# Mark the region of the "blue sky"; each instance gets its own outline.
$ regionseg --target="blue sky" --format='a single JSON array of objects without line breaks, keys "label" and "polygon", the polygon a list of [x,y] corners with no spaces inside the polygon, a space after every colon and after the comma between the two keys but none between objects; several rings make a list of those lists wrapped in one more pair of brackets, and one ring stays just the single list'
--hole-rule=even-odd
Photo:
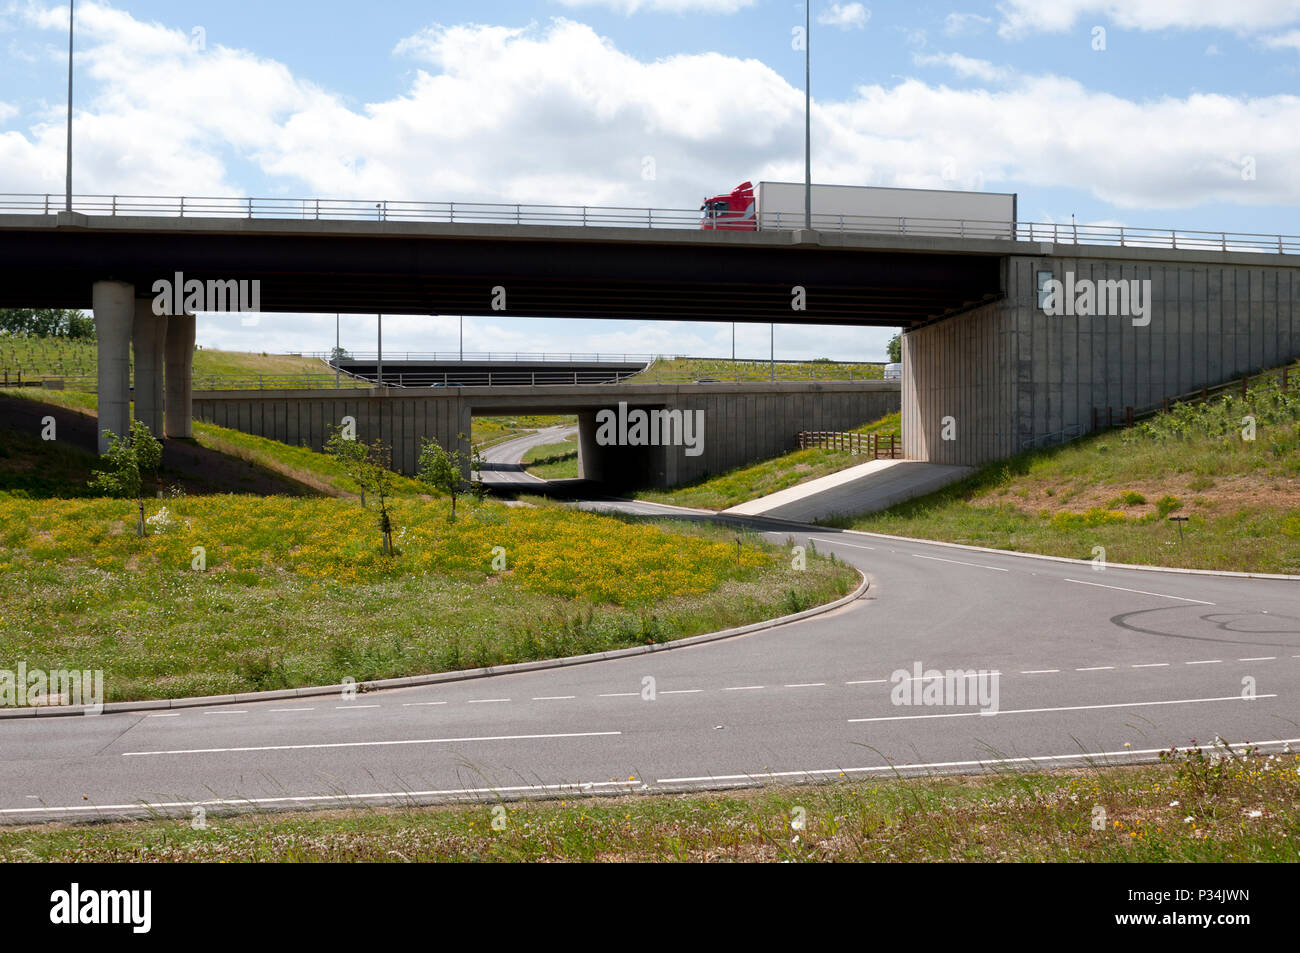
[{"label": "blue sky", "polygon": [[[804,5],[776,0],[539,0],[535,2],[168,2],[79,3],[76,190],[80,192],[548,202],[687,207],[744,179],[801,178],[803,59],[791,42]],[[828,182],[1017,192],[1021,219],[1299,233],[1300,0],[1003,0],[997,3],[813,2],[814,180]],[[61,192],[67,5],[0,1],[0,192]],[[466,349],[729,353],[730,325],[467,318]],[[333,316],[269,316],[253,327],[231,315],[200,318],[200,343],[233,348],[320,350],[333,342]],[[779,355],[881,358],[887,330],[777,328]],[[386,350],[444,350],[456,347],[456,317],[385,319]],[[344,345],[372,349],[374,319],[344,318]],[[766,355],[767,327],[741,327],[740,351]],[[640,175],[646,156],[654,157],[655,178]]]}]

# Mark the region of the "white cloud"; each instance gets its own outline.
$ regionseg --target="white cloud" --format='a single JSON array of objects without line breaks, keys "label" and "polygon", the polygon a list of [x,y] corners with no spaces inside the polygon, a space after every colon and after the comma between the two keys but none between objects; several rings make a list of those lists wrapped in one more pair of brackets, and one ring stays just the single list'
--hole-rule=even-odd
[{"label": "white cloud", "polygon": [[[78,192],[169,195],[281,194],[348,198],[567,203],[693,209],[703,195],[725,191],[743,179],[802,179],[802,93],[759,60],[703,52],[641,61],[582,24],[564,20],[519,28],[473,25],[432,28],[397,44],[417,64],[407,89],[383,101],[355,107],[340,93],[303,81],[282,64],[233,48],[191,52],[188,34],[87,2],[82,10],[81,90],[76,127]],[[955,88],[914,79],[859,88],[843,99],[814,102],[813,171],[819,181],[933,188],[1076,188],[1121,208],[1180,208],[1209,203],[1300,206],[1300,156],[1294,148],[1300,97],[1199,95],[1138,100],[1087,88],[1071,78],[1017,75],[984,61],[949,53],[931,61],[993,87]],[[22,129],[0,129],[0,164],[10,191],[61,192],[63,181],[63,106],[57,103]],[[520,350],[559,345],[543,331],[473,322],[482,343],[516,341]],[[618,350],[655,350],[659,332],[649,330],[608,342]],[[256,169],[271,184],[240,182],[243,168]],[[1259,176],[1244,182],[1240,164],[1253,157]],[[719,343],[722,338],[700,329],[689,340]],[[1161,225],[1158,217],[1144,211],[1135,225]],[[641,177],[646,156],[654,158],[655,178]],[[812,340],[789,345],[828,350]],[[55,16],[50,31],[67,29]]]},{"label": "white cloud", "polygon": [[727,15],[735,13],[754,4],[756,0],[558,0],[562,5],[570,8],[587,7],[604,7],[628,17],[641,12],[668,13],[698,13]]},{"label": "white cloud", "polygon": [[944,20],[944,30],[946,34],[952,36],[982,32],[982,30],[993,22],[992,18],[972,13],[950,12]]},{"label": "white cloud", "polygon": [[818,14],[816,21],[820,24],[833,26],[846,31],[853,28],[864,29],[872,14],[862,3],[856,2],[842,3],[834,2],[828,9]]},{"label": "white cloud", "polygon": [[1138,0],[1002,0],[997,6],[1003,18],[998,33],[1008,37],[1037,32],[1064,32],[1084,18],[1104,18],[1122,28],[1142,30],[1183,29],[1219,29],[1237,32],[1254,32],[1300,22],[1300,0]]},{"label": "white cloud", "polygon": [[1264,37],[1262,39],[1263,44],[1267,47],[1275,49],[1292,49],[1300,51],[1300,30],[1292,30],[1283,34]]},{"label": "white cloud", "polygon": [[18,114],[19,109],[11,104],[0,101],[0,124]]},{"label": "white cloud", "polygon": [[[762,62],[705,52],[644,62],[620,50],[585,25],[566,20],[520,28],[474,25],[430,28],[397,46],[423,63],[402,95],[360,107],[298,78],[281,64],[225,47],[191,53],[187,35],[87,3],[84,63],[94,82],[77,115],[78,190],[126,194],[248,194],[229,170],[236,160],[257,166],[283,193],[352,198],[539,202],[694,208],[700,196],[724,190],[744,179],[800,176],[803,94]],[[1121,206],[1182,207],[1214,202],[1300,204],[1300,160],[1291,140],[1300,123],[1300,100],[1293,96],[1235,97],[1207,94],[1139,101],[1089,89],[1069,78],[1020,76],[982,60],[950,54],[920,58],[1005,89],[954,89],[909,79],[890,86],[863,86],[843,101],[814,102],[814,160],[818,179],[851,183],[943,187],[937,156],[951,156],[966,180],[1080,188]],[[29,130],[0,132],[0,163],[16,190],[58,191],[62,183],[63,118],[57,107]],[[1243,183],[1238,170],[1245,155],[1256,159],[1259,179]],[[642,178],[644,157],[654,158],[655,178]]]},{"label": "white cloud", "polygon": [[996,66],[988,61],[969,57],[959,53],[937,54],[927,54],[913,53],[913,62],[918,65],[939,65],[948,67],[961,76],[991,83],[999,83],[1006,82],[1014,76],[1014,71],[1007,67]]}]

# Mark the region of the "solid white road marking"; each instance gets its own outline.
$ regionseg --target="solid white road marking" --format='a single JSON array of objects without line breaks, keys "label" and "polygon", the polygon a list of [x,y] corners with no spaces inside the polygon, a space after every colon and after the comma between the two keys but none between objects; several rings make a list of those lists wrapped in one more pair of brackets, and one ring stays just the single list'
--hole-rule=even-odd
[{"label": "solid white road marking", "polygon": [[852,548],[875,551],[876,547],[865,546],[861,545],[812,537],[808,538],[814,542],[823,542],[832,545],[844,546]]},{"label": "solid white road marking", "polygon": [[952,563],[976,568],[980,568],[1003,572],[1009,572],[1010,570],[1003,568],[943,558],[939,557],[927,556],[913,553],[912,555],[916,558]]},{"label": "solid white road marking", "polygon": [[681,694],[700,693],[704,691],[700,689],[693,689],[689,690],[665,690],[657,693],[663,695],[676,694]]},{"label": "solid white road marking", "polygon": [[1215,664],[1220,664],[1223,660],[1214,660],[1187,661],[1183,664],[1190,665]]},{"label": "solid white road marking", "polygon": [[178,712],[172,712],[170,713],[153,713],[146,716],[152,718],[179,717],[180,713]]},{"label": "solid white road marking", "polygon": [[448,703],[445,701],[425,701],[427,702],[409,703],[403,703],[403,707],[410,707],[429,706],[444,705]]},{"label": "solid white road marking", "polygon": [[602,731],[542,734],[533,734],[398,740],[257,746],[218,748],[123,752],[122,756],[145,756],[242,752],[284,750],[297,750],[389,746],[497,741],[554,739],[621,735],[621,731]]},{"label": "solid white road marking", "polygon": [[364,705],[348,704],[346,705],[336,705],[335,709],[351,710],[379,708],[381,706],[377,704],[369,705]]},{"label": "solid white road marking", "polygon": [[1237,661],[1257,661],[1276,660],[1276,657],[1254,657],[1252,658],[1241,658]]},{"label": "solid white road marking", "polygon": [[1113,670],[1114,666],[1095,666],[1097,667],[1078,668],[1074,669],[1081,672],[1094,671]]},{"label": "solid white road marking", "polygon": [[512,701],[508,698],[491,698],[487,699],[478,699],[468,700],[466,704],[489,703],[503,703]]},{"label": "solid white road marking", "polygon": [[624,693],[608,693],[597,696],[603,698],[610,697],[636,697],[640,694],[636,692],[626,692]]},{"label": "solid white road marking", "polygon": [[818,687],[824,687],[826,683],[796,683],[783,686],[789,688]]},{"label": "solid white road marking", "polygon": [[882,684],[887,682],[887,679],[873,679],[871,680],[867,680],[849,681],[844,684],[848,685],[873,684]]},{"label": "solid white road marking", "polygon": [[530,700],[573,700],[577,696],[569,695],[567,696],[544,696],[534,697]]},{"label": "solid white road marking", "polygon": [[723,690],[730,691],[759,690],[764,688],[766,686],[758,685],[751,685],[749,686],[740,686],[723,688]]},{"label": "solid white road marking", "polygon": [[315,711],[314,707],[305,707],[301,708],[293,708],[271,709],[267,712],[276,713],[311,711]]},{"label": "solid white road marking", "polygon": [[640,780],[632,780],[512,786],[418,791],[375,792],[359,794],[293,796],[264,798],[248,797],[199,801],[151,802],[104,805],[81,805],[64,807],[20,808],[0,809],[0,814],[29,814],[35,812],[64,813],[79,813],[121,810],[155,810],[176,808],[240,806],[253,806],[301,803],[337,803],[346,804],[371,800],[403,799],[429,797],[536,792],[563,792],[584,793],[594,789],[644,786]]},{"label": "solid white road marking", "polygon": [[1215,603],[1142,590],[1131,589],[1123,587],[1113,586],[1092,582],[1068,578],[1066,582],[1146,595],[1209,606],[1215,606]]},{"label": "solid white road marking", "polygon": [[246,714],[248,710],[210,710],[203,713],[206,715],[235,715]]},{"label": "solid white road marking", "polygon": [[1030,713],[1045,713],[1071,711],[1172,705],[1234,701],[1248,701],[1267,698],[1276,698],[1277,694],[1258,695],[1253,699],[1246,699],[1239,695],[1211,698],[1172,700],[1056,707],[989,712],[981,711],[920,715],[878,717],[849,719],[850,723],[966,717],[992,717],[1002,715]]},{"label": "solid white road marking", "polygon": [[1048,670],[1033,670],[1021,671],[1020,674],[1046,674],[1059,673],[1060,670],[1056,669],[1052,669]]},{"label": "solid white road marking", "polygon": [[1168,667],[1170,663],[1142,663],[1140,664],[1134,664],[1129,667],[1133,668],[1165,667]]},{"label": "solid white road marking", "polygon": [[[1162,748],[1065,754],[951,762],[896,764],[869,767],[802,770],[775,772],[766,771],[749,774],[719,775],[658,779],[653,783],[666,784],[729,781],[752,781],[763,778],[840,775],[924,769],[978,767],[1002,765],[1047,763],[1076,760],[1087,763],[1092,759],[1113,757],[1128,758],[1139,755],[1158,755],[1170,749]],[[1253,747],[1276,746],[1300,743],[1300,739],[1279,739],[1229,747]]]}]

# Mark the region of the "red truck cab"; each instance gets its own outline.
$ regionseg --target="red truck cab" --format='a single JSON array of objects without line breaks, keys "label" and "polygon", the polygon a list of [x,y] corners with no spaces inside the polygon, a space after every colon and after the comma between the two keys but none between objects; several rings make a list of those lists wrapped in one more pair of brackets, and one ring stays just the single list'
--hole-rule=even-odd
[{"label": "red truck cab", "polygon": [[700,228],[706,230],[756,230],[755,199],[752,183],[747,181],[734,188],[729,194],[724,194],[705,199],[701,207],[701,219]]}]

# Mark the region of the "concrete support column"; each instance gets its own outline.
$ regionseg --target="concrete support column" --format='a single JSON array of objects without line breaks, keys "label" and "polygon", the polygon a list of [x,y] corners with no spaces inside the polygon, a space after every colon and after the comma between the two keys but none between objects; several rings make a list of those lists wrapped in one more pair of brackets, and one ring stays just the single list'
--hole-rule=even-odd
[{"label": "concrete support column", "polygon": [[164,352],[167,329],[167,316],[154,314],[152,299],[137,299],[135,303],[132,335],[134,352],[134,418],[144,423],[155,437],[164,436]]},{"label": "concrete support column", "polygon": [[110,444],[103,431],[109,430],[120,436],[127,435],[130,425],[130,352],[134,307],[134,285],[118,281],[98,281],[92,285],[92,305],[96,327],[98,362],[97,372],[99,452],[105,454]]},{"label": "concrete support column", "polygon": [[598,481],[604,478],[603,459],[606,453],[596,442],[597,425],[596,420],[596,411],[583,411],[578,413],[578,474],[580,479]]},{"label": "concrete support column", "polygon": [[165,433],[169,438],[192,438],[192,369],[195,338],[195,318],[192,314],[171,315],[166,321],[165,348],[166,373],[165,378]]}]

